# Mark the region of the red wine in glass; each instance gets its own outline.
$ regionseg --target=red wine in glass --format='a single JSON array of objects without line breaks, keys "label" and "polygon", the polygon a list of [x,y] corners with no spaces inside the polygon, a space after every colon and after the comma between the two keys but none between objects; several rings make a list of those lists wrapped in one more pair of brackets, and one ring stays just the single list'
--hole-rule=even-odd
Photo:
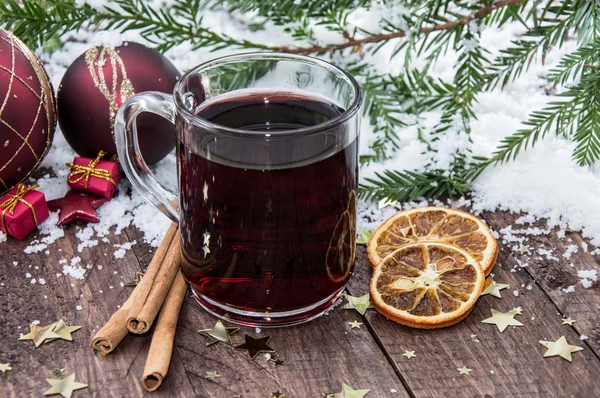
[{"label": "red wine in glass", "polygon": [[[256,144],[221,137],[201,144],[191,144],[203,139],[186,140],[185,132],[178,147],[180,182],[180,203],[182,247],[182,270],[200,302],[210,311],[214,304],[238,314],[255,313],[300,313],[294,322],[311,317],[320,311],[319,304],[336,298],[352,273],[354,263],[356,230],[357,140],[344,141],[346,125],[339,123],[328,131],[267,145],[258,140]],[[254,89],[218,96],[204,103],[193,112],[201,118],[217,124],[275,138],[290,131],[323,124],[342,113],[343,109],[323,98],[310,94],[261,90]],[[305,311],[311,305],[315,311]]]}]

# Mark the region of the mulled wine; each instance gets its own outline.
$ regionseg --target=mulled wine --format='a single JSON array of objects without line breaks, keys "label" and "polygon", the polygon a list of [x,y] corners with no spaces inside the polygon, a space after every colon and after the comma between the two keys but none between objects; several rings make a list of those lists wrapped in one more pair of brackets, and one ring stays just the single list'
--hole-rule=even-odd
[{"label": "mulled wine", "polygon": [[[180,228],[182,240],[182,270],[203,307],[223,315],[223,308],[230,312],[226,316],[244,323],[243,318],[231,314],[260,313],[266,318],[283,314],[294,323],[323,311],[341,292],[352,272],[355,254],[357,166],[357,135],[354,127],[340,122],[327,128],[327,122],[344,112],[342,108],[321,97],[309,93],[254,89],[236,91],[209,99],[193,110],[197,116],[222,126],[244,130],[246,137],[223,131],[214,136],[207,132],[181,128],[178,149],[180,192]],[[325,127],[316,134],[297,130],[316,125]]]}]

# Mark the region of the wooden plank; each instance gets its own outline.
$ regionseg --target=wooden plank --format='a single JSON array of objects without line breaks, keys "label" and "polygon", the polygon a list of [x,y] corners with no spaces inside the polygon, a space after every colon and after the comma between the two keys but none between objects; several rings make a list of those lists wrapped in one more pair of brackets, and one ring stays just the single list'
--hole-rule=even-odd
[{"label": "wooden plank", "polygon": [[[271,392],[281,391],[288,397],[320,397],[323,393],[340,392],[342,381],[356,388],[371,388],[370,397],[388,396],[395,389],[394,397],[409,397],[396,373],[365,325],[360,329],[350,329],[348,322],[362,318],[357,312],[336,308],[327,315],[303,325],[274,329],[264,329],[258,334],[254,328],[243,328],[231,338],[235,346],[244,343],[244,333],[256,338],[271,336],[270,345],[285,362],[283,366],[273,366],[261,353],[252,361],[246,353],[221,344],[205,347],[205,338],[198,334],[197,330],[214,327],[216,319],[204,311],[192,298],[188,297],[182,309],[176,341],[176,351],[180,357],[188,377],[197,395],[204,397],[231,397],[238,393],[244,397],[268,397]],[[143,261],[149,261],[147,245],[139,243],[132,248],[143,257]],[[127,233],[132,239],[143,242],[138,230],[128,228]],[[218,371],[221,377],[211,380],[205,377],[207,371]]]},{"label": "wooden plank", "polygon": [[[52,373],[54,368],[64,368],[66,374],[76,373],[77,381],[90,384],[86,392],[76,392],[75,397],[88,395],[101,396],[142,396],[143,392],[140,380],[150,339],[150,336],[128,337],[108,358],[96,357],[88,346],[92,335],[110,316],[127,297],[131,288],[119,286],[122,281],[127,281],[139,268],[139,264],[133,252],[128,251],[123,259],[113,257],[114,245],[128,242],[126,234],[108,236],[108,242],[77,252],[79,241],[75,236],[77,227],[71,226],[66,228],[66,236],[49,246],[48,254],[42,253],[26,255],[23,251],[36,237],[35,233],[23,243],[13,240],[0,246],[0,338],[4,343],[0,345],[0,362],[11,362],[13,369],[0,377],[0,391],[6,391],[9,396],[40,396],[49,386],[44,379],[53,377]],[[20,332],[27,333],[29,323],[37,319],[44,325],[61,319],[71,325],[83,325],[82,329],[73,333],[73,342],[58,340],[35,348],[31,341],[17,341]],[[172,374],[156,396],[181,397],[195,394],[176,354],[172,368]],[[64,259],[68,264],[73,257],[80,257],[82,266],[91,265],[83,281],[62,274],[63,266],[60,262]],[[29,283],[32,278],[45,280],[45,285]]]},{"label": "wooden plank", "polygon": [[[399,325],[386,319],[374,310],[369,310],[366,315],[369,325],[415,397],[491,396],[496,397],[544,397],[589,396],[592,387],[600,377],[600,361],[589,348],[573,355],[573,364],[559,357],[543,358],[544,348],[538,344],[539,340],[555,340],[564,335],[571,344],[581,345],[578,334],[571,328],[562,324],[556,308],[539,286],[534,285],[531,291],[516,297],[510,291],[504,290],[502,300],[486,295],[479,300],[471,314],[461,323],[452,327],[430,331],[413,329]],[[531,283],[531,278],[527,273],[510,273],[516,262],[503,247],[494,271],[498,281],[515,286]],[[482,320],[490,316],[490,307],[505,312],[518,306],[523,307],[523,315],[517,317],[525,326],[508,328],[503,334],[493,325],[482,324]],[[353,295],[366,294],[371,271],[365,259],[365,251],[363,246],[359,251],[356,274],[352,279],[349,288]],[[470,376],[460,376],[456,368],[464,366],[473,369]],[[402,356],[403,350],[414,350],[417,357],[409,360]]]},{"label": "wooden plank", "polygon": [[[583,335],[589,337],[583,343],[600,355],[600,313],[599,309],[600,297],[600,288],[596,282],[592,288],[584,289],[576,272],[582,270],[595,270],[600,271],[600,264],[599,259],[583,249],[585,241],[579,232],[567,232],[565,238],[559,238],[557,234],[558,229],[553,229],[550,234],[527,235],[525,244],[531,246],[531,254],[520,253],[512,249],[515,243],[506,245],[511,251],[511,256],[527,266],[517,272],[528,274],[546,293],[548,297],[557,307],[555,313],[559,311],[562,316],[569,316],[577,320],[572,326],[579,336]],[[483,215],[493,228],[499,231],[508,226],[512,225],[514,230],[532,227],[537,227],[544,230],[548,229],[546,222],[541,220],[531,225],[518,225],[514,222],[521,215],[507,212],[487,213]],[[577,245],[579,249],[567,259],[563,255],[570,245]],[[541,255],[537,252],[539,248],[553,251],[552,256],[557,259],[548,259],[545,255]],[[567,294],[563,289],[575,285],[575,291]],[[519,291],[524,290],[519,287]]]}]

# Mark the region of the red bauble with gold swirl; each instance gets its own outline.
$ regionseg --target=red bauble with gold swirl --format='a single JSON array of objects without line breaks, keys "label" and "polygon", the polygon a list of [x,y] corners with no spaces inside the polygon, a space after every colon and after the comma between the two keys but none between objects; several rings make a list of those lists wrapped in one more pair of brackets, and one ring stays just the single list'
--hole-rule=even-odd
[{"label": "red bauble with gold swirl", "polygon": [[51,146],[56,125],[56,104],[53,90],[48,77],[40,61],[28,47],[12,34],[0,28],[0,197],[30,175],[39,165]]},{"label": "red bauble with gold swirl", "polygon": [[[168,59],[155,50],[134,42],[126,42],[117,47],[103,46],[90,48],[69,66],[59,86],[57,96],[60,128],[68,143],[81,156],[94,159],[101,149],[107,153],[107,158],[116,156],[116,148],[114,140],[114,121],[118,108],[133,95],[145,91],[159,91],[171,94],[181,74]],[[144,159],[149,165],[158,162],[174,148],[176,140],[174,126],[168,121],[156,115],[147,113],[137,117],[138,137]]]}]

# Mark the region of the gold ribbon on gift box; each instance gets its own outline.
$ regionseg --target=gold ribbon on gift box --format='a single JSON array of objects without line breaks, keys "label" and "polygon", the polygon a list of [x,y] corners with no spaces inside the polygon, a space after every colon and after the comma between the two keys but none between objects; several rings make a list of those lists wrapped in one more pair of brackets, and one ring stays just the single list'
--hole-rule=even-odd
[{"label": "gold ribbon on gift box", "polygon": [[100,160],[106,153],[101,150],[96,158],[91,160],[87,166],[77,165],[70,163],[65,164],[71,169],[67,179],[68,183],[74,184],[85,179],[83,188],[88,189],[88,182],[90,177],[95,177],[104,179],[110,182],[116,187],[116,184],[112,177],[110,170],[95,168]]},{"label": "gold ribbon on gift box", "polygon": [[12,215],[18,203],[23,203],[28,206],[32,213],[35,225],[37,226],[38,224],[36,216],[35,211],[32,204],[25,200],[24,197],[27,193],[33,190],[38,187],[38,183],[31,186],[26,186],[20,183],[17,186],[17,190],[14,194],[10,193],[6,194],[11,198],[1,203],[0,204],[0,221],[4,232],[9,233],[5,224],[5,215],[7,212]]}]

